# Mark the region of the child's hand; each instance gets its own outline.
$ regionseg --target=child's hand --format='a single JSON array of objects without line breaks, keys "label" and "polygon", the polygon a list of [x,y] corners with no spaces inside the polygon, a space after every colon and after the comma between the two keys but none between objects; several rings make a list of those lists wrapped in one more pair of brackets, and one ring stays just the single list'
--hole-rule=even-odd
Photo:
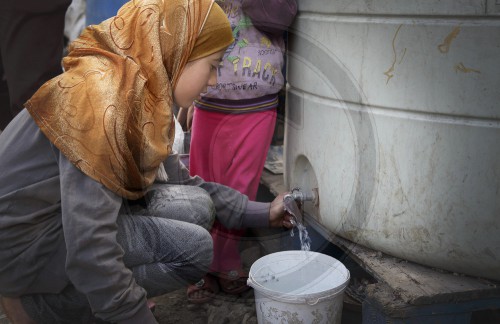
[{"label": "child's hand", "polygon": [[283,199],[287,193],[282,193],[276,197],[271,204],[270,211],[269,219],[269,223],[270,227],[284,227],[288,229],[294,228],[291,220],[292,216],[285,212],[284,208]]}]

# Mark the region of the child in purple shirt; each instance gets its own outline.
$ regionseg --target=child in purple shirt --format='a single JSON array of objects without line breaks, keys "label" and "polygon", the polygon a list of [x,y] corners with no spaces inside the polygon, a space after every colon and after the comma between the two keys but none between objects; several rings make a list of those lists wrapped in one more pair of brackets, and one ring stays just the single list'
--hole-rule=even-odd
[{"label": "child in purple shirt", "polygon": [[[261,174],[274,131],[278,104],[278,95],[284,86],[284,77],[283,73],[285,45],[283,35],[295,16],[297,9],[295,1],[280,1],[216,0],[226,13],[231,25],[235,42],[228,48],[218,69],[218,81],[216,86],[210,88],[190,109],[195,109],[191,131],[190,159],[189,166],[191,175],[197,175],[208,181],[215,181],[237,190],[254,200],[256,196]],[[216,220],[211,232],[214,243],[214,256],[210,273],[199,284],[188,287],[188,299],[194,303],[208,302],[219,289],[231,294],[239,294],[250,288],[246,284],[247,274],[242,268],[239,252],[239,241],[245,229],[229,230]]]}]

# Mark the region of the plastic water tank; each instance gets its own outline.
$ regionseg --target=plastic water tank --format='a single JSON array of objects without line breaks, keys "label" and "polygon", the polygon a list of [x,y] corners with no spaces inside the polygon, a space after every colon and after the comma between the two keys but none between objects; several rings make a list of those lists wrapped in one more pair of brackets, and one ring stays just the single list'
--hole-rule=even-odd
[{"label": "plastic water tank", "polygon": [[299,13],[289,36],[287,101],[285,135],[285,184],[287,188],[318,189],[319,207],[309,207],[308,213],[317,219],[328,231],[367,247],[422,264],[476,276],[500,280],[500,63],[500,1],[445,0],[439,1],[416,0],[412,2],[352,0],[299,0]]}]

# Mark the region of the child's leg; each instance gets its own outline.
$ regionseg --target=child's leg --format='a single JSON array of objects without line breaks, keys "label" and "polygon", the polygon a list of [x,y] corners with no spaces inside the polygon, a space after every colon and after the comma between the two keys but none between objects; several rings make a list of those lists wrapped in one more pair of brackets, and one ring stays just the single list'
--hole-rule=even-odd
[{"label": "child's leg", "polygon": [[276,110],[244,114],[230,114],[220,122],[213,135],[211,141],[209,156],[207,157],[211,180],[218,182],[235,189],[248,196],[250,200],[255,200],[256,195],[262,172],[274,131],[274,127],[276,119]]},{"label": "child's leg", "polygon": [[208,230],[213,223],[214,215],[214,209],[212,201],[206,190],[193,186],[161,185],[155,187],[146,196],[147,207],[141,214],[121,216],[118,220],[118,231],[117,240],[125,251],[124,259],[125,265],[131,269],[138,284],[146,289],[149,297],[156,296],[179,288],[190,283],[197,282],[208,271],[208,267],[212,259],[212,241]]},{"label": "child's leg", "polygon": [[251,201],[255,199],[262,171],[274,131],[276,119],[276,110],[244,114],[224,114],[195,109],[195,115],[191,140],[190,167],[190,175],[200,175],[205,181],[214,181],[230,187],[247,195]]},{"label": "child's leg", "polygon": [[148,292],[148,297],[158,296],[198,281],[207,271],[212,258],[212,241],[208,231],[200,226],[180,221],[156,217],[140,216],[125,216],[120,218],[117,239],[125,251],[124,260],[125,265],[132,270],[136,282]]},{"label": "child's leg", "polygon": [[152,190],[147,193],[145,198],[147,202],[147,215],[178,220],[198,225],[210,231],[215,217],[215,210],[211,198],[206,191],[201,188],[193,186],[171,185],[154,186]]},{"label": "child's leg", "polygon": [[[245,194],[251,199],[255,199],[263,167],[274,131],[274,127],[276,119],[276,110],[245,114],[224,114],[208,112],[196,108],[193,123],[193,129],[191,146],[190,173],[199,175],[207,181],[215,181],[240,191]],[[211,232],[214,242],[214,260],[210,270],[217,272],[224,272],[241,268],[241,261],[239,253],[239,245],[240,237],[244,234],[244,230],[228,230],[216,222]]]}]

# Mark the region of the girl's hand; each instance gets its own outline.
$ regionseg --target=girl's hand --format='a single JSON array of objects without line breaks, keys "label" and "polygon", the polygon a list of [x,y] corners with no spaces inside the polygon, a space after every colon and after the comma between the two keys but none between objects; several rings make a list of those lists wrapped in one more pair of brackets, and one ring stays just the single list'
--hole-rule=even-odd
[{"label": "girl's hand", "polygon": [[287,193],[287,192],[278,195],[271,203],[269,219],[269,223],[270,227],[284,227],[290,229],[294,227],[291,221],[293,217],[287,213],[285,213],[283,201],[284,197]]}]

